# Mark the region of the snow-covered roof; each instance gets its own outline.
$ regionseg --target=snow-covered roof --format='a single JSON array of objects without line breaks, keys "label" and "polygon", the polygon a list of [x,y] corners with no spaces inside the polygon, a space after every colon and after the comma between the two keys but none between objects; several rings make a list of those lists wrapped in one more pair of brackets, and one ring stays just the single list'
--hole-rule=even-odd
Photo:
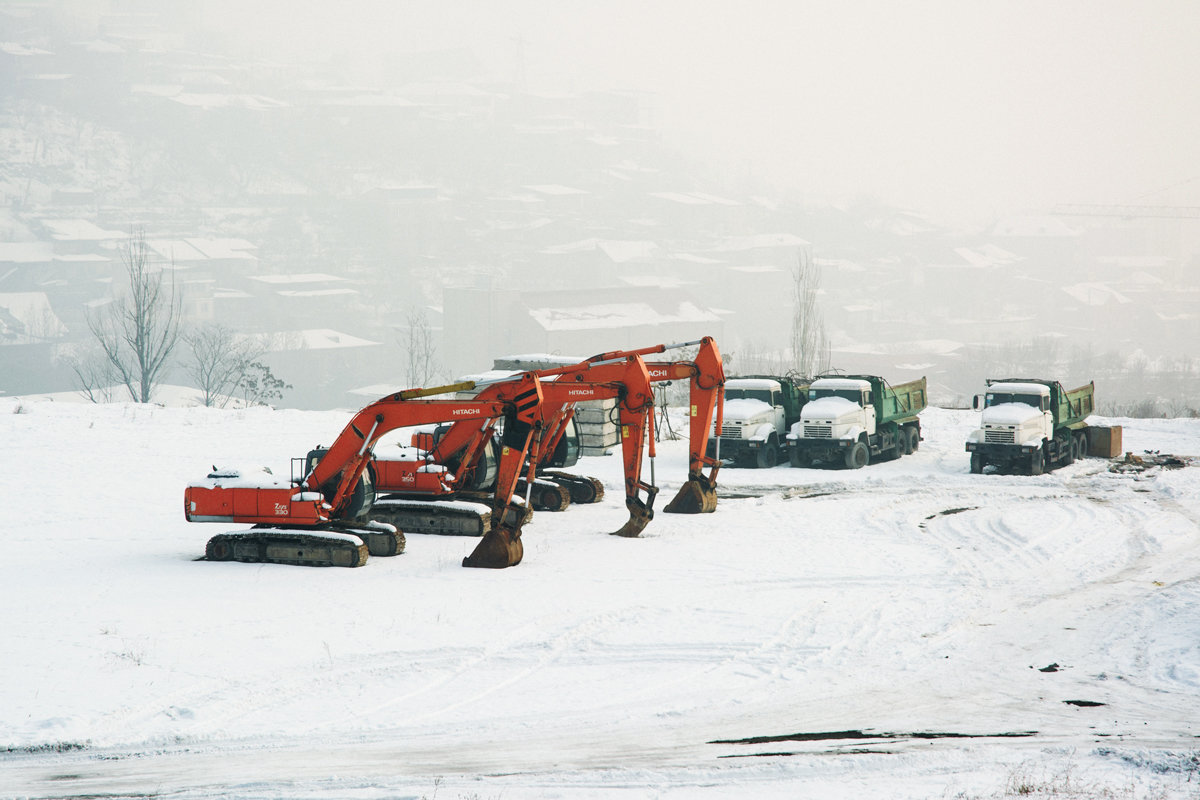
[{"label": "snow-covered roof", "polygon": [[537,185],[527,185],[522,187],[536,193],[551,196],[565,196],[591,194],[584,190],[557,184],[539,184]]},{"label": "snow-covered roof", "polygon": [[687,322],[692,323],[721,321],[717,315],[688,301],[680,301],[672,311],[661,311],[644,302],[601,304],[563,308],[530,308],[530,315],[543,329],[560,331],[571,330],[606,329]]},{"label": "snow-covered roof", "polygon": [[652,287],[667,289],[673,289],[693,285],[695,282],[676,277],[649,275],[637,275],[618,278],[622,283],[639,288]]},{"label": "snow-covered roof", "polygon": [[260,95],[242,94],[207,93],[182,92],[167,98],[182,105],[206,109],[229,108],[239,108],[255,110],[261,110],[288,107],[286,102]]},{"label": "snow-covered roof", "polygon": [[988,244],[976,247],[961,247],[954,249],[956,253],[972,266],[981,268],[1008,264],[1023,260],[1023,258],[995,245]]},{"label": "snow-covered roof", "polygon": [[147,239],[146,244],[149,249],[162,258],[174,261],[201,261],[206,260],[206,256],[182,239]]},{"label": "snow-covered roof", "polygon": [[0,52],[14,56],[25,56],[52,55],[51,51],[46,50],[29,45],[13,42],[0,42]]},{"label": "snow-covered roof", "polygon": [[739,266],[731,267],[730,270],[749,274],[762,274],[783,272],[783,268],[771,265],[747,265],[745,266]]},{"label": "snow-covered roof", "polygon": [[810,242],[798,236],[788,233],[769,233],[751,235],[726,237],[713,250],[726,252],[733,251],[740,251],[764,248],[793,247],[801,247],[808,246]]},{"label": "snow-covered roof", "polygon": [[654,192],[649,196],[685,205],[713,205],[734,206],[741,205],[735,201],[700,192]]},{"label": "snow-covered roof", "polygon": [[658,250],[658,245],[650,241],[600,240],[597,247],[615,263],[625,263],[631,261],[651,258]]},{"label": "snow-covered roof", "polygon": [[52,249],[48,243],[42,242],[0,242],[0,262],[9,263],[35,263],[52,261],[54,257]]},{"label": "snow-covered roof", "polygon": [[762,378],[731,378],[726,380],[725,386],[726,390],[730,389],[769,390],[779,389],[780,385],[777,380]]},{"label": "snow-covered roof", "polygon": [[248,276],[252,280],[273,285],[298,284],[342,281],[346,280],[340,277],[322,273],[296,273],[294,274]]},{"label": "snow-covered roof", "polygon": [[51,231],[52,238],[61,241],[107,241],[125,238],[127,234],[120,231],[105,230],[88,220],[76,218],[72,219],[41,219],[42,224]]},{"label": "snow-covered roof", "polygon": [[1089,306],[1102,306],[1110,304],[1128,304],[1132,302],[1129,298],[1115,290],[1106,284],[1098,282],[1085,282],[1063,287],[1063,291],[1079,302]]},{"label": "snow-covered roof", "polygon": [[1028,216],[1016,216],[1003,219],[996,223],[992,231],[992,235],[1012,237],[1069,237],[1078,236],[1079,232],[1069,226],[1060,218],[1047,215],[1030,215]]},{"label": "snow-covered roof", "polygon": [[279,296],[300,298],[305,297],[321,297],[328,296],[358,294],[357,290],[349,288],[329,288],[325,289],[297,290],[280,290],[276,292]]},{"label": "snow-covered roof", "polygon": [[1045,385],[1038,383],[1012,382],[1005,382],[1003,383],[993,383],[987,387],[987,392],[1001,392],[1027,394],[1049,394],[1049,388]]},{"label": "snow-covered roof", "polygon": [[868,381],[860,379],[840,378],[817,378],[809,387],[813,389],[846,390],[870,390],[870,384]]},{"label": "snow-covered roof", "polygon": [[188,237],[184,241],[201,253],[211,259],[225,259],[256,260],[256,256],[252,253],[245,251],[257,249],[257,246],[243,239],[237,238],[210,238]]},{"label": "snow-covered roof", "polygon": [[721,260],[688,253],[682,254],[674,254],[670,256],[671,259],[686,262],[698,264],[718,264],[725,263]]},{"label": "snow-covered roof", "polygon": [[69,331],[54,312],[46,294],[41,292],[19,292],[17,293],[0,293],[0,344],[26,343],[35,340],[39,341],[61,337]]}]

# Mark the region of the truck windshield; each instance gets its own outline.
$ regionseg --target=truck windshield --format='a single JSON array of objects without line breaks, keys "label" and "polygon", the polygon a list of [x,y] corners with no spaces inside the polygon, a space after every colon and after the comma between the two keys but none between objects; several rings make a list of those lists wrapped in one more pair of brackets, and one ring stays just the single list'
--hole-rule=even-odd
[{"label": "truck windshield", "polygon": [[991,392],[986,395],[986,407],[1009,403],[1018,403],[1027,405],[1037,408],[1041,408],[1041,396],[1036,394],[1006,393],[1008,392]]},{"label": "truck windshield", "polygon": [[767,389],[749,389],[727,388],[725,392],[725,400],[744,399],[750,399],[759,400],[769,404],[773,404],[772,392]]},{"label": "truck windshield", "polygon": [[861,402],[862,396],[862,390],[856,389],[811,389],[809,393],[809,399],[814,400],[826,397],[841,397],[857,404]]}]

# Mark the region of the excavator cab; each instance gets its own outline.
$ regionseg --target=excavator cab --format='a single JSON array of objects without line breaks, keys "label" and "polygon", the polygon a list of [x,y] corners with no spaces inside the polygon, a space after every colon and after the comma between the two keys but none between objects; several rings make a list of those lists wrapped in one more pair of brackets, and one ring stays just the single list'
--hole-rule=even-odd
[{"label": "excavator cab", "polygon": [[568,429],[559,441],[550,457],[539,466],[552,469],[560,469],[574,466],[578,463],[581,451],[581,438],[578,424],[576,419],[572,416]]},{"label": "excavator cab", "polygon": [[[357,482],[352,493],[343,518],[349,520],[366,519],[375,500],[374,466],[369,465]],[[327,452],[327,448],[318,447],[309,451],[303,461],[303,471],[298,478],[293,475],[293,484],[298,485],[304,476],[310,474]],[[322,486],[320,490],[326,501],[330,501],[336,493],[341,476],[340,472]],[[297,464],[293,463],[293,473]],[[301,460],[293,458],[294,463]]]}]

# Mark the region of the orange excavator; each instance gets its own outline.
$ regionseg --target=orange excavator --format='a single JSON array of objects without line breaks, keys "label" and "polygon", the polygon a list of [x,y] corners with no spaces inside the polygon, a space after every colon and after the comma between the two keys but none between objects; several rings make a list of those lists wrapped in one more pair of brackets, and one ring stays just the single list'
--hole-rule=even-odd
[{"label": "orange excavator", "polygon": [[[546,420],[534,466],[536,482],[520,479],[516,491],[526,496],[536,510],[562,510],[570,503],[593,503],[603,498],[604,486],[598,479],[564,472],[558,468],[575,463],[567,454],[577,448],[574,420],[575,403],[587,399],[577,392],[582,384],[611,383],[612,369],[606,363],[698,345],[694,359],[647,364],[651,381],[690,380],[690,441],[689,476],[676,498],[664,509],[671,513],[711,512],[716,506],[715,480],[720,461],[705,457],[703,444],[715,413],[719,418],[724,377],[720,354],[711,336],[693,342],[603,353],[577,364],[535,372],[548,396]],[[480,446],[479,431],[490,430],[490,423],[463,420],[430,432],[413,433],[411,449],[377,451],[373,467],[374,484],[379,496],[370,516],[410,532],[479,536],[487,529],[489,512],[478,502],[444,502],[477,500],[495,481],[494,447]],[[619,396],[623,388],[615,385],[594,395],[596,399]],[[624,392],[638,394],[645,390],[634,378],[624,383]],[[568,402],[548,402],[569,386]],[[486,388],[478,397],[488,397]]]},{"label": "orange excavator", "polygon": [[463,401],[428,397],[473,388],[471,382],[429,389],[414,389],[386,396],[359,411],[327,450],[319,449],[304,460],[303,476],[286,483],[267,474],[215,469],[203,480],[185,489],[185,517],[193,522],[253,523],[251,530],[214,536],[206,546],[206,559],[357,567],[365,563],[369,554],[388,556],[404,551],[404,534],[388,524],[358,521],[368,513],[374,496],[369,469],[373,447],[382,436],[398,428],[456,419],[507,421],[491,515],[492,526],[469,559],[471,566],[504,567],[519,563],[522,553],[518,531],[526,515],[524,505],[513,501],[513,488],[537,433],[544,427],[541,381],[528,372],[491,399]]},{"label": "orange excavator", "polygon": [[[609,352],[597,355],[569,369],[577,369],[581,366],[636,356],[644,357],[686,347],[698,346],[695,356],[689,360],[646,362],[651,382],[689,380],[689,475],[676,496],[663,510],[669,513],[707,513],[716,510],[716,478],[721,461],[705,456],[706,443],[715,420],[719,429],[723,407],[723,390],[725,379],[721,355],[714,340],[710,336],[699,340],[677,344],[662,344],[634,350]],[[540,463],[537,472],[552,480],[559,480],[572,489],[571,501],[581,503],[594,502],[602,497],[603,485],[594,479],[550,470]],[[574,412],[573,407],[551,420],[544,453],[560,452]],[[599,498],[587,499],[587,484],[599,484]],[[556,370],[537,373],[543,376]]]},{"label": "orange excavator", "polygon": [[[495,434],[495,420],[458,420],[434,434],[422,431],[413,435],[413,448],[401,459],[377,456],[373,464],[376,491],[381,495],[371,508],[370,517],[411,532],[477,536],[490,526],[491,520],[475,503],[457,501],[477,499],[481,488],[496,487],[499,476],[494,474],[488,443]],[[542,425],[529,452],[527,465],[513,490],[529,499],[536,492],[546,492],[546,486],[565,493],[566,489],[535,477],[540,465],[552,463],[561,450],[563,433],[577,402],[604,399],[617,399],[616,412],[623,430],[622,443],[628,499],[640,519],[650,504],[641,499],[643,491],[651,498],[657,489],[640,481],[641,457],[647,442],[645,431],[653,425],[653,396],[646,365],[637,354],[624,354],[601,363],[597,360],[530,373],[538,378],[543,398]],[[514,389],[516,379],[506,379],[486,384],[474,398],[481,402],[504,397]],[[602,496],[603,485],[594,479],[576,478],[577,482],[599,483],[592,496]],[[624,526],[625,535],[636,535],[644,526]],[[509,422],[505,419],[503,437],[509,437]]]}]

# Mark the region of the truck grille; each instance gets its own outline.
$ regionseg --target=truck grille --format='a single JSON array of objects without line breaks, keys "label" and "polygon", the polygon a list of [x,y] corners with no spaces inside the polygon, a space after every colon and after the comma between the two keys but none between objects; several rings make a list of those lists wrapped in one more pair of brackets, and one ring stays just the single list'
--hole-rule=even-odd
[{"label": "truck grille", "polygon": [[985,443],[1007,444],[1011,444],[1015,442],[1014,430],[985,429]]},{"label": "truck grille", "polygon": [[832,427],[823,425],[804,425],[804,434],[806,438],[832,438]]},{"label": "truck grille", "polygon": [[735,424],[729,425],[722,425],[720,436],[724,437],[737,438],[741,438],[741,427]]}]

